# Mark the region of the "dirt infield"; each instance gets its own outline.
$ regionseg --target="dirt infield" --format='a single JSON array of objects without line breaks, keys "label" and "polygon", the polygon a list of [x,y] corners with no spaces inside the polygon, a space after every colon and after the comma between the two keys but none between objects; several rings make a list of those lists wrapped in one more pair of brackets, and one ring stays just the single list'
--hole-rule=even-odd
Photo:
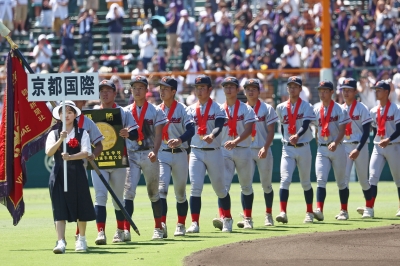
[{"label": "dirt infield", "polygon": [[336,232],[324,233],[313,233],[289,236],[277,237],[248,241],[244,241],[204,250],[195,253],[189,256],[184,259],[184,265],[191,266],[206,266],[215,265],[222,266],[226,265],[233,266],[240,266],[249,265],[253,266],[262,265],[288,265],[327,266],[331,265],[350,266],[361,265],[365,266],[374,265],[400,265],[400,225],[394,225],[387,227],[346,231],[344,230]]}]

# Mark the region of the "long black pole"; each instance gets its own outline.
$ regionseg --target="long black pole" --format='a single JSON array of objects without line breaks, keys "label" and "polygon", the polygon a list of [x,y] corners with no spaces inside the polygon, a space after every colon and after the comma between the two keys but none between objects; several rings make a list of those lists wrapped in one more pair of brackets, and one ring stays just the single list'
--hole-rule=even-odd
[{"label": "long black pole", "polygon": [[[140,233],[137,227],[128,213],[122,204],[119,200],[115,193],[110,186],[101,173],[100,170],[97,165],[94,161],[89,161],[89,162],[97,174],[100,178],[100,179],[103,183],[122,212],[125,218],[130,224],[136,233],[140,236]],[[34,72],[18,48],[13,50],[13,51],[17,57],[21,60],[23,64],[31,74],[34,74]],[[51,102],[52,105],[55,106],[55,102]]]}]

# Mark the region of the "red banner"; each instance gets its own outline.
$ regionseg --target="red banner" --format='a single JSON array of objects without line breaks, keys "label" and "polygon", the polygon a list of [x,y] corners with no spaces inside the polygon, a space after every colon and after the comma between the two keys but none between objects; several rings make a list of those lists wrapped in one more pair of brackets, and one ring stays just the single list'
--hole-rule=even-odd
[{"label": "red banner", "polygon": [[[37,141],[37,138],[47,132],[51,125],[52,119],[52,115],[45,102],[28,102],[27,75],[20,59],[10,53],[7,59],[7,84],[3,109],[2,123],[0,129],[0,198],[7,207],[14,220],[14,225],[18,224],[24,212],[23,191],[23,187],[26,181],[25,161],[34,153],[28,150],[28,144],[33,140]],[[40,142],[41,147],[35,147],[36,151],[44,147],[44,141]]]}]

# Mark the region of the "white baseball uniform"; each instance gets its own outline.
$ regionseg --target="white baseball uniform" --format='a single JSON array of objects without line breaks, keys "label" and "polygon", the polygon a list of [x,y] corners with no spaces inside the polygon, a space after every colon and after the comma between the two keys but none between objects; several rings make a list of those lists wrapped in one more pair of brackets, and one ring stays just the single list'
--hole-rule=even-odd
[{"label": "white baseball uniform", "polygon": [[[335,141],[339,133],[339,126],[350,122],[350,119],[345,109],[335,102],[333,107],[328,125],[329,135],[326,140],[321,134],[322,128],[322,123],[320,115],[320,108],[322,104],[321,102],[315,106],[314,111],[316,118],[314,122],[318,128],[318,147],[315,167],[318,187],[325,188],[331,167],[333,167],[335,177],[339,190],[345,189],[348,183],[348,179],[346,176],[346,162],[347,164],[345,149],[341,143],[336,146],[336,150],[333,152],[328,149],[329,144]],[[324,108],[324,117],[326,117],[328,112],[329,106]]]},{"label": "white baseball uniform", "polygon": [[[292,180],[292,176],[297,164],[301,183],[303,190],[307,191],[311,189],[310,175],[311,171],[311,164],[312,158],[309,143],[313,138],[311,131],[308,129],[299,139],[297,143],[301,145],[296,147],[292,146],[289,146],[289,139],[291,135],[288,131],[289,123],[287,101],[277,105],[276,112],[280,121],[283,126],[282,150],[281,165],[280,163],[281,181],[280,188],[288,190]],[[308,103],[302,100],[296,119],[296,133],[301,128],[304,120],[315,121],[315,115],[312,106]],[[296,104],[291,104],[292,115],[294,113]]]},{"label": "white baseball uniform", "polygon": [[[381,137],[376,135],[374,139],[374,148],[371,157],[369,170],[370,172],[370,177],[369,181],[371,185],[375,185],[376,186],[379,181],[381,173],[385,164],[385,161],[387,161],[396,186],[400,188],[400,164],[398,160],[400,153],[400,137],[399,137],[392,141],[390,143],[386,148],[382,148],[378,145],[381,140],[389,137],[394,133],[396,128],[396,124],[400,122],[400,112],[399,107],[392,103],[391,104],[387,114],[385,125],[385,137]],[[372,126],[376,128],[378,127],[377,122],[377,114],[378,106],[371,109],[370,112],[372,120]],[[380,112],[381,116],[383,116],[385,108],[380,107]]]},{"label": "white baseball uniform", "polygon": [[[182,152],[176,153],[169,152],[164,150],[172,150],[163,141],[158,156],[160,163],[160,171],[159,192],[161,198],[166,198],[168,193],[168,189],[172,175],[173,182],[174,186],[175,196],[178,203],[182,203],[186,201],[186,184],[188,176],[188,171],[189,167],[186,149],[189,147],[187,141],[176,148],[182,150]],[[186,106],[181,103],[177,103],[176,109],[175,109],[170,121],[169,120],[168,133],[169,139],[176,139],[186,132],[186,126],[191,123],[194,123],[193,118],[187,113]],[[164,112],[167,117],[171,108],[166,107],[165,105]]]},{"label": "white baseball uniform", "polygon": [[[351,120],[351,125],[352,133],[349,138],[345,136],[343,142],[345,149],[347,163],[346,164],[346,177],[349,179],[354,162],[359,182],[363,190],[368,190],[370,186],[368,179],[368,169],[366,166],[368,162],[369,165],[369,156],[368,145],[364,145],[359,154],[356,160],[349,159],[349,154],[357,147],[363,134],[363,125],[372,122],[372,118],[368,109],[363,103],[357,101],[352,115],[350,118]],[[344,104],[342,105],[350,116],[350,111],[351,107]],[[368,137],[366,144],[370,142]],[[347,179],[347,184],[349,181]]]},{"label": "white baseball uniform", "polygon": [[[149,103],[144,118],[142,131],[144,135],[141,146],[135,141],[127,140],[127,147],[129,158],[129,168],[127,169],[124,193],[124,199],[131,200],[135,198],[137,186],[141,176],[141,172],[143,172],[147,188],[148,195],[151,202],[155,202],[159,200],[159,193],[158,189],[159,181],[160,167],[158,159],[153,164],[148,157],[149,153],[154,149],[154,143],[155,127],[167,123],[167,118],[161,109]],[[133,104],[124,107],[126,112],[132,113]],[[136,106],[138,118],[140,114],[143,107]],[[149,128],[150,132],[145,133],[145,127]]]},{"label": "white baseball uniform", "polygon": [[[251,151],[250,147],[251,143],[251,135],[239,143],[234,149],[230,150],[224,149],[225,142],[235,139],[237,136],[232,137],[228,135],[229,131],[228,123],[226,122],[221,132],[222,138],[221,146],[224,159],[224,169],[225,185],[228,192],[229,192],[230,188],[236,168],[240,185],[241,185],[241,190],[244,195],[249,195],[253,193],[252,183],[253,179],[253,171],[254,173],[253,164],[249,164],[249,158],[251,158]],[[238,136],[243,133],[246,124],[256,122],[257,118],[253,109],[243,102],[239,101],[240,107],[239,105],[237,116],[236,128]],[[228,106],[229,116],[228,120],[233,119],[234,112],[236,104],[232,106]],[[225,105],[223,105],[224,109]]]},{"label": "white baseball uniform", "polygon": [[[212,186],[216,194],[220,198],[225,198],[228,193],[225,186],[224,175],[222,165],[225,165],[221,148],[222,134],[220,134],[209,144],[201,139],[197,132],[199,126],[196,111],[197,104],[194,104],[188,107],[188,114],[193,117],[195,124],[195,134],[192,138],[191,143],[191,150],[189,164],[189,173],[191,185],[191,196],[197,197],[201,197],[203,188],[205,175],[207,170]],[[213,101],[208,114],[206,135],[210,134],[215,127],[215,120],[218,118],[228,119],[225,110],[220,105]],[[204,105],[200,105],[200,111],[202,115],[204,114],[207,104],[206,102]]]},{"label": "white baseball uniform", "polygon": [[260,107],[258,111],[257,117],[258,119],[256,123],[256,133],[250,147],[252,155],[252,164],[253,172],[252,176],[254,176],[255,167],[257,165],[262,186],[265,193],[270,193],[272,190],[272,181],[273,159],[271,148],[268,149],[267,158],[259,158],[258,154],[261,148],[264,147],[266,139],[268,134],[274,134],[274,132],[268,132],[268,125],[278,122],[278,117],[275,111],[272,106],[266,103],[261,102]]},{"label": "white baseball uniform", "polygon": [[[98,143],[100,141],[104,140],[104,137],[94,122],[90,119],[84,115],[82,113],[82,115],[76,118],[76,119],[78,122],[78,126],[83,129],[89,134],[91,144],[94,145]],[[84,163],[84,167],[87,168],[87,160],[85,159],[83,159]],[[81,125],[81,119],[83,119],[83,123]]]}]

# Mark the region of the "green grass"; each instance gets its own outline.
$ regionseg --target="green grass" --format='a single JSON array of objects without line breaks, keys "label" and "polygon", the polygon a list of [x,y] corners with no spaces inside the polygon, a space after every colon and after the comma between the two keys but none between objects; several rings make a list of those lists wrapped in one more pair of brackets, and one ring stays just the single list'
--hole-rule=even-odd
[{"label": "green grass", "polygon": [[[264,220],[264,201],[260,184],[255,184],[255,197],[253,215],[255,229],[250,231],[243,231],[234,226],[234,232],[230,234],[222,233],[213,228],[211,221],[217,214],[217,202],[216,197],[210,185],[205,185],[202,200],[203,204],[200,222],[201,234],[189,235],[182,238],[173,237],[176,220],[175,200],[173,194],[173,187],[170,187],[168,220],[169,238],[162,242],[155,242],[151,241],[153,226],[152,212],[150,202],[147,197],[145,187],[138,187],[135,205],[135,211],[133,219],[141,232],[141,236],[132,235],[132,243],[110,244],[117,224],[114,220],[114,213],[111,203],[107,204],[108,220],[106,231],[109,245],[105,246],[95,246],[96,229],[94,221],[88,224],[87,237],[90,252],[86,254],[78,254],[74,252],[74,244],[75,224],[68,224],[66,233],[68,245],[66,254],[56,256],[52,252],[56,239],[52,217],[48,189],[25,189],[26,212],[18,226],[14,227],[10,215],[4,206],[0,207],[0,255],[1,265],[103,265],[107,262],[116,265],[134,264],[139,265],[181,265],[183,258],[193,252],[211,247],[239,241],[285,235],[326,231],[345,230],[382,226],[400,223],[400,218],[394,217],[398,208],[397,191],[393,182],[380,182],[378,190],[378,197],[375,208],[375,220],[362,220],[355,210],[359,206],[364,206],[364,201],[360,186],[356,183],[351,184],[351,189],[349,208],[350,220],[342,222],[335,220],[334,216],[338,213],[340,208],[336,183],[329,183],[327,187],[327,197],[325,207],[325,221],[307,225],[302,223],[305,213],[305,206],[303,194],[299,183],[292,184],[290,192],[288,207],[288,224],[267,228],[263,226]],[[232,205],[232,214],[236,223],[239,219],[239,214],[241,210],[239,184],[234,184],[231,191]],[[273,215],[277,215],[279,211],[279,184],[274,184],[275,193]],[[185,226],[190,226],[190,215]],[[313,183],[314,191],[317,186]]]}]

